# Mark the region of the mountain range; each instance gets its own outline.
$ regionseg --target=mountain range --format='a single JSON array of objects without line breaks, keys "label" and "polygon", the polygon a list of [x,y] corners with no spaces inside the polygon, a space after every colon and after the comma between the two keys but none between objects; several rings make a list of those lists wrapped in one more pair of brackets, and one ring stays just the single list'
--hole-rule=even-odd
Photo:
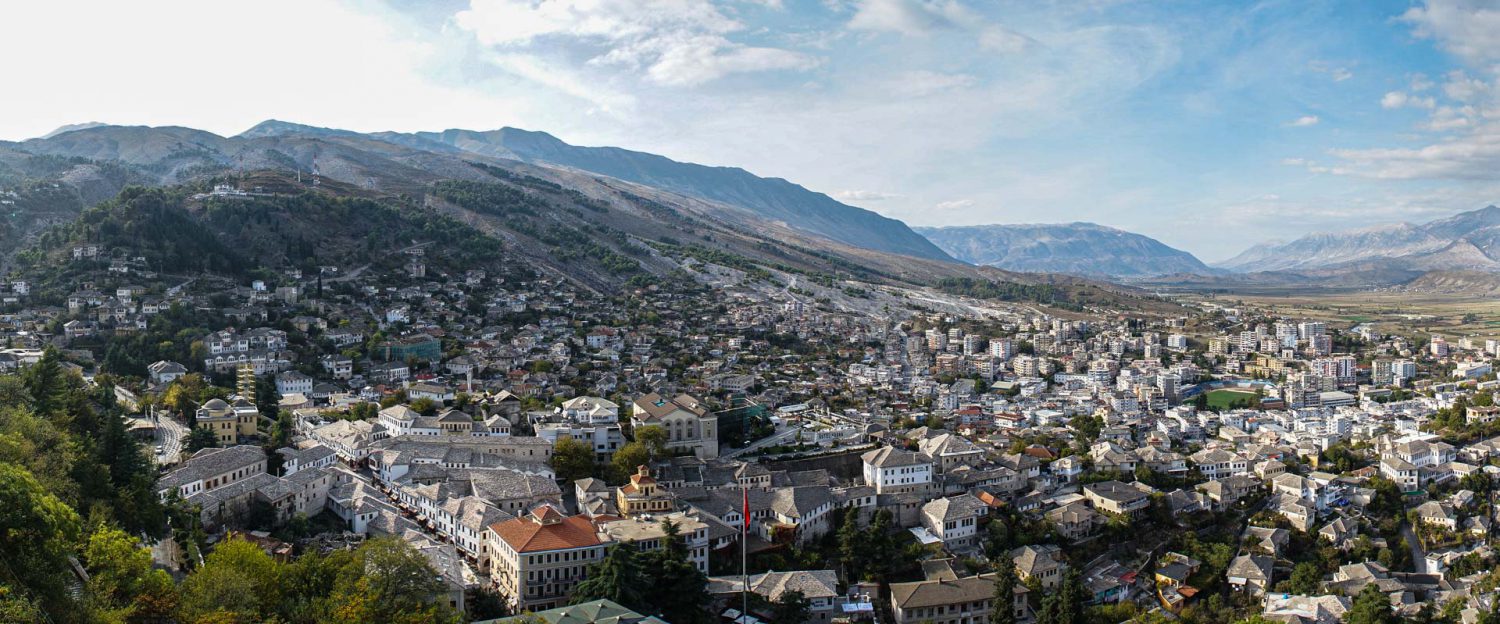
[{"label": "mountain range", "polygon": [[1266,271],[1324,271],[1378,264],[1390,269],[1422,272],[1438,270],[1500,271],[1500,208],[1490,206],[1422,224],[1400,223],[1342,232],[1311,234],[1289,242],[1257,245],[1226,261],[1218,263],[1218,267],[1239,272]]},{"label": "mountain range", "polygon": [[[701,166],[625,149],[574,147],[544,133],[507,129],[489,132],[363,133],[269,120],[233,138],[185,127],[130,127],[87,124],[21,142],[0,142],[0,192],[10,193],[11,220],[0,221],[0,259],[7,270],[49,276],[74,245],[107,241],[114,253],[145,259],[155,270],[168,273],[196,270],[225,275],[258,267],[306,267],[317,259],[334,259],[345,267],[390,263],[383,250],[454,240],[432,263],[449,272],[466,265],[543,272],[605,292],[691,276],[704,281],[795,283],[800,287],[866,293],[870,286],[930,287],[960,294],[1069,307],[1158,308],[1165,305],[1134,289],[1058,273],[1019,273],[959,262],[899,221],[837,202],[784,180],[759,178],[742,170]],[[250,198],[216,199],[209,191],[223,183],[250,192]]]},{"label": "mountain range", "polygon": [[967,262],[1023,272],[1052,272],[1120,278],[1149,277],[1175,273],[1210,274],[1216,273],[1190,253],[1170,247],[1150,237],[1092,223],[1077,222],[1061,224],[1020,224],[914,228],[952,256]]},{"label": "mountain range", "polygon": [[[826,195],[779,178],[760,178],[741,168],[708,166],[681,162],[657,155],[614,147],[585,147],[570,145],[548,133],[506,127],[491,131],[452,129],[436,132],[398,133],[390,132],[372,133],[368,137],[421,150],[473,154],[540,164],[560,165],[752,211],[758,215],[847,244],[930,259],[951,260],[949,256],[900,221],[839,202]],[[355,132],[317,128],[270,119],[237,136],[246,139],[292,136],[359,137]]]}]

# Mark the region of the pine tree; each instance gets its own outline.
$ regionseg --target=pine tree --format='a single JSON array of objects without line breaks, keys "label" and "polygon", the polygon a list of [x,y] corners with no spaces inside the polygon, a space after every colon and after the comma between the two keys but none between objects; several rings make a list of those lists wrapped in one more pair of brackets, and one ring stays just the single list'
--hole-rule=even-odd
[{"label": "pine tree", "polygon": [[607,599],[633,609],[639,608],[648,604],[645,598],[647,588],[642,567],[636,559],[636,550],[633,545],[618,543],[610,548],[601,562],[591,567],[588,578],[575,586],[572,596],[572,603],[576,604],[601,599]]},{"label": "pine tree", "polygon": [[1394,624],[1399,621],[1393,613],[1389,597],[1373,584],[1369,584],[1362,589],[1354,599],[1351,607],[1345,615],[1345,623],[1350,624]]},{"label": "pine tree", "polygon": [[859,580],[866,566],[863,538],[864,536],[859,523],[859,509],[851,506],[846,512],[838,533],[840,562],[844,569],[846,580],[852,583]]},{"label": "pine tree", "polygon": [[995,574],[994,596],[991,611],[990,624],[1016,624],[1014,604],[1015,600],[1015,591],[1018,581],[1014,567],[1008,558],[1001,560],[998,565],[999,570]]},{"label": "pine tree", "polygon": [[707,590],[707,578],[687,557],[687,550],[676,525],[665,519],[662,524],[663,532],[663,548],[643,556],[648,582],[647,586],[663,619],[676,624],[693,624],[707,621],[707,606],[712,599]]}]

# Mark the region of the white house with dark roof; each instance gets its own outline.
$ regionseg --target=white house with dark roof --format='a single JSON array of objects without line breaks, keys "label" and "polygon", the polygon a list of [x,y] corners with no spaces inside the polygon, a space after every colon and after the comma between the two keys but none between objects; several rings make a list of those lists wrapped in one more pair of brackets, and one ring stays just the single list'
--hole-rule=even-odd
[{"label": "white house with dark roof", "polygon": [[924,491],[929,488],[933,480],[934,466],[930,458],[918,453],[887,446],[864,453],[861,457],[863,464],[863,476],[865,485],[875,488],[877,494],[885,494],[903,492]]}]

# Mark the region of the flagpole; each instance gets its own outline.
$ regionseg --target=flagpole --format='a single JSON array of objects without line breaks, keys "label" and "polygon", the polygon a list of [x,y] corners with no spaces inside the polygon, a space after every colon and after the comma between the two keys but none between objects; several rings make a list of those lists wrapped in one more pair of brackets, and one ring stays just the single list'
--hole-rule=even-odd
[{"label": "flagpole", "polygon": [[742,594],[742,615],[741,622],[748,624],[749,620],[748,613],[748,596],[750,589],[748,580],[747,551],[748,533],[750,522],[748,499],[748,486],[742,482],[743,507],[742,512],[743,520],[741,546],[742,554],[742,575],[744,590]]}]

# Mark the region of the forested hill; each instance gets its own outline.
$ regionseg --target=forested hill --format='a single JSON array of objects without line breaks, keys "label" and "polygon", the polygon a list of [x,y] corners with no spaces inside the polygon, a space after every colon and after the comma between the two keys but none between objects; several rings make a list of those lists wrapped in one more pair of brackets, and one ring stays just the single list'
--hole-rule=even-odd
[{"label": "forested hill", "polygon": [[[387,622],[459,623],[460,615],[430,598],[445,588],[423,556],[396,538],[372,539],[353,551],[307,552],[290,564],[273,558],[257,545],[231,537],[200,561],[197,546],[205,538],[195,521],[198,514],[175,497],[163,502],[155,493],[156,471],[147,454],[128,431],[107,378],[95,386],[68,369],[57,351],[51,350],[21,375],[0,375],[0,491],[0,624],[45,622],[59,624],[180,622],[205,623],[271,621],[304,624]],[[140,536],[174,539],[198,565],[179,582],[154,566],[150,551],[139,545]]]},{"label": "forested hill", "polygon": [[[21,273],[41,285],[65,286],[78,274],[98,269],[101,264],[126,262],[141,270],[168,275],[214,275],[244,277],[260,271],[296,268],[315,276],[321,263],[350,267],[372,265],[383,268],[399,267],[409,259],[399,251],[425,243],[424,261],[437,269],[457,271],[498,265],[502,246],[476,229],[392,197],[381,200],[304,190],[235,197],[202,197],[203,184],[177,187],[128,187],[117,197],[84,211],[77,219],[43,232],[32,246],[14,259]],[[74,261],[73,251],[82,246],[97,246],[101,255],[92,261]]]}]

